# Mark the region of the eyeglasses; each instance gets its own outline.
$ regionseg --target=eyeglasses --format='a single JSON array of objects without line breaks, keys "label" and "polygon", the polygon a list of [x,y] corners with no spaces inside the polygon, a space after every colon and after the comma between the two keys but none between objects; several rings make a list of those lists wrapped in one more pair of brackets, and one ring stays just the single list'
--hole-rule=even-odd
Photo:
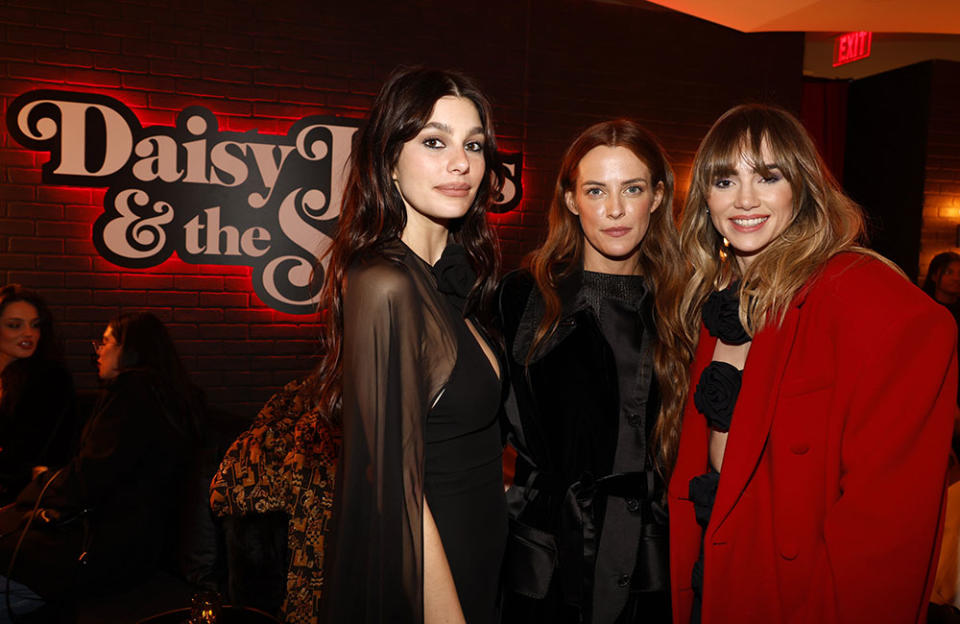
[{"label": "eyeglasses", "polygon": [[102,338],[100,339],[90,341],[94,351],[94,352],[98,353],[104,348],[116,344],[116,342],[107,342]]},{"label": "eyeglasses", "polygon": [[102,337],[91,341],[91,344],[95,353],[99,354],[99,353],[103,348],[118,345],[117,339],[111,335],[106,338]]}]

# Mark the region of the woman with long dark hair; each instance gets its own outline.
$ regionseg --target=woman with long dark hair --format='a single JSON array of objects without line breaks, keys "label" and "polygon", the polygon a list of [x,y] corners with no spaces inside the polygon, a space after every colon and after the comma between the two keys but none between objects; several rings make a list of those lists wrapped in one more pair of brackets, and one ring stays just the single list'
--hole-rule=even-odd
[{"label": "woman with long dark hair", "polygon": [[627,119],[598,123],[580,133],[564,155],[549,212],[549,230],[546,241],[529,257],[529,270],[508,275],[501,290],[500,309],[515,400],[508,402],[509,440],[518,452],[515,482],[508,492],[512,534],[506,559],[504,617],[507,622],[670,622],[665,481],[676,447],[688,349],[684,345],[675,305],[685,275],[673,219],[674,175],[663,151],[647,130]]},{"label": "woman with long dark hair", "polygon": [[[944,305],[955,304],[960,297],[960,254],[950,251],[946,251],[938,254],[931,260],[922,288],[928,295]],[[949,285],[941,283],[946,277],[949,281]]]},{"label": "woman with long dark hair", "polygon": [[10,503],[35,473],[52,466],[58,467],[66,461],[70,443],[75,433],[74,403],[75,399],[72,378],[59,360],[59,351],[52,316],[43,298],[36,292],[14,283],[0,288],[0,505]]},{"label": "woman with long dark hair", "polygon": [[799,121],[781,108],[747,104],[730,109],[710,128],[697,153],[681,228],[681,245],[694,270],[681,308],[688,339],[697,344],[677,459],[669,489],[672,587],[676,622],[923,622],[930,592],[956,393],[956,329],[948,313],[921,293],[889,261],[860,246],[864,221],[860,210],[838,187]]},{"label": "woman with long dark hair", "polygon": [[140,581],[155,570],[170,540],[168,531],[182,487],[182,476],[187,460],[200,435],[202,409],[198,390],[190,383],[164,325],[150,313],[130,313],[112,320],[95,347],[98,357],[98,372],[104,388],[81,435],[79,448],[62,469],[47,471],[35,478],[0,516],[0,569],[13,568],[10,577],[51,604],[94,592],[107,593]]},{"label": "woman with long dark hair", "polygon": [[337,236],[331,248],[321,303],[328,310],[323,338],[325,353],[315,379],[321,411],[343,426],[343,450],[325,578],[323,622],[494,622],[499,573],[506,532],[501,463],[502,452],[497,416],[501,398],[500,363],[477,315],[494,291],[498,258],[485,213],[501,182],[489,102],[471,81],[457,72],[405,68],[392,75],[381,90],[353,149]]}]

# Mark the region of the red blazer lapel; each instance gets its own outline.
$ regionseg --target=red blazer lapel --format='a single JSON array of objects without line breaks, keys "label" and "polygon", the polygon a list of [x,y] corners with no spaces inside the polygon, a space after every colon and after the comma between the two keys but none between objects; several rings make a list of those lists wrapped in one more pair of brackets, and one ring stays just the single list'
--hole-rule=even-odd
[{"label": "red blazer lapel", "polygon": [[801,309],[795,304],[789,308],[781,327],[770,325],[755,336],[749,352],[739,396],[732,419],[731,428],[724,456],[719,486],[711,518],[711,531],[715,532],[721,527],[749,482],[759,462],[769,435],[776,403],[787,363],[797,332]]}]

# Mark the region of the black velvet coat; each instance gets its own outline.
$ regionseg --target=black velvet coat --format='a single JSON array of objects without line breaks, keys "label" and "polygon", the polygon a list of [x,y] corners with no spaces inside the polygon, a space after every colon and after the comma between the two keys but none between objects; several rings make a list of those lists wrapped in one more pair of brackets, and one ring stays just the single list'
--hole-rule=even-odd
[{"label": "black velvet coat", "polygon": [[[512,531],[504,570],[505,598],[504,621],[614,622],[624,607],[630,589],[640,584],[659,591],[666,590],[666,520],[661,504],[664,487],[644,459],[625,464],[620,460],[625,454],[645,459],[647,442],[659,410],[659,395],[652,369],[652,346],[641,350],[647,361],[634,395],[646,401],[635,405],[636,411],[622,414],[616,360],[594,313],[580,294],[583,273],[576,271],[557,286],[562,308],[558,329],[530,361],[527,355],[545,306],[530,274],[518,271],[507,276],[500,289],[499,308],[513,390],[506,404],[505,430],[508,441],[518,452],[515,482],[507,494]],[[656,339],[649,294],[639,310],[625,319],[637,329],[623,340]],[[615,455],[623,469],[614,473]],[[630,510],[626,516],[616,505]]]}]

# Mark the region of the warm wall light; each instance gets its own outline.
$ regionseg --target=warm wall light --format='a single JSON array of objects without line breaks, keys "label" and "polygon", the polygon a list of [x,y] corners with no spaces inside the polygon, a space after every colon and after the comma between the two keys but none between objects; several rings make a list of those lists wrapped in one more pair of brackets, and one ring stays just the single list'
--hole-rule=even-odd
[{"label": "warm wall light", "polygon": [[833,67],[837,67],[841,65],[869,57],[871,53],[872,32],[866,31],[860,31],[843,34],[835,38],[833,60]]}]

